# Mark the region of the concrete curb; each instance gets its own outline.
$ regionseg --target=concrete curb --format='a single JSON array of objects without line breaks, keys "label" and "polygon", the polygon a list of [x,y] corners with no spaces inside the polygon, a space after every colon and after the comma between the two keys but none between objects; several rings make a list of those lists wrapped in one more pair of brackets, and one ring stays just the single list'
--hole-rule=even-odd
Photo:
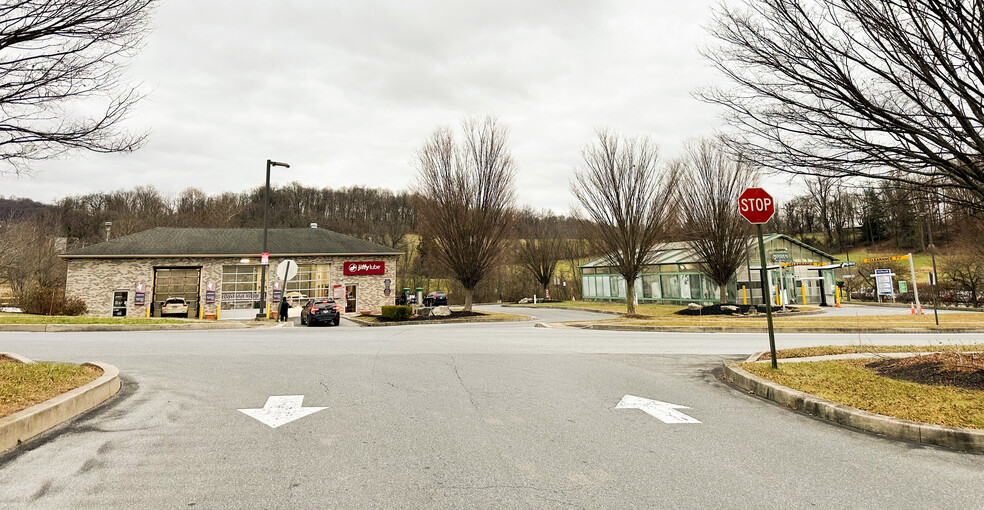
[{"label": "concrete curb", "polygon": [[7,450],[47,430],[95,407],[117,393],[121,386],[119,371],[115,366],[105,363],[94,362],[84,364],[96,366],[103,370],[102,376],[87,384],[41,403],[0,419],[0,452]]},{"label": "concrete curb", "polygon": [[899,419],[865,411],[831,401],[765,380],[742,369],[737,362],[729,361],[724,364],[723,376],[728,382],[740,388],[787,407],[834,423],[896,439],[966,451],[984,452],[984,430],[939,426]]},{"label": "concrete curb", "polygon": [[31,364],[36,363],[30,359],[15,353],[5,352],[0,352],[0,357],[6,357],[14,360],[21,363],[26,364]]},{"label": "concrete curb", "polygon": [[361,327],[377,327],[400,326],[428,325],[451,324],[476,323],[518,322],[526,322],[535,320],[534,316],[522,316],[526,318],[519,319],[517,318],[498,318],[494,317],[488,318],[465,318],[442,320],[432,320],[418,321],[370,323],[354,318],[342,317],[357,324]]},{"label": "concrete curb", "polygon": [[[767,333],[767,327],[684,326],[650,326],[591,324],[582,329],[622,331],[701,333]],[[777,327],[773,329],[777,333],[926,333],[948,334],[957,333],[984,332],[984,328],[958,328],[944,329],[922,328],[881,328],[873,327],[851,328],[816,328],[794,327]]]},{"label": "concrete curb", "polygon": [[216,323],[188,324],[0,324],[0,332],[98,332],[176,330],[205,330],[228,329],[244,329],[249,327],[241,323],[235,322],[228,323],[218,322]]}]

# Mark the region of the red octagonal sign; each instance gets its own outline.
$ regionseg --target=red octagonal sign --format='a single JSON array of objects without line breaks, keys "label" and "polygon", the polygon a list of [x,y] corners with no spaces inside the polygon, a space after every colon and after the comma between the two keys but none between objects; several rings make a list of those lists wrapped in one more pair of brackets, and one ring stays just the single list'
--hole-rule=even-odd
[{"label": "red octagonal sign", "polygon": [[739,196],[739,213],[752,224],[764,224],[775,214],[775,203],[772,197],[762,188],[748,188]]}]

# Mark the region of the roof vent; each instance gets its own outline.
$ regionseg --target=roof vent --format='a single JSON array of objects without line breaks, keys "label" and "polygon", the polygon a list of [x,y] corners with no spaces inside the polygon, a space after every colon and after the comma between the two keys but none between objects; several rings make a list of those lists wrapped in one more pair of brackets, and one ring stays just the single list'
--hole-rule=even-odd
[{"label": "roof vent", "polygon": [[308,226],[313,229],[317,229],[318,227],[318,223],[313,222]]}]

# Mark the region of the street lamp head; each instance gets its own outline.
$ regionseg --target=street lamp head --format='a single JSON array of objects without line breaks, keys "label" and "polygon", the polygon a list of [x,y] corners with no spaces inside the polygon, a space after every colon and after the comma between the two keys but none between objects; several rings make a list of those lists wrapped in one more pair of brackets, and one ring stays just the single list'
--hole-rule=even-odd
[{"label": "street lamp head", "polygon": [[290,167],[290,165],[286,163],[273,161],[269,162],[271,166],[278,166],[288,168]]}]

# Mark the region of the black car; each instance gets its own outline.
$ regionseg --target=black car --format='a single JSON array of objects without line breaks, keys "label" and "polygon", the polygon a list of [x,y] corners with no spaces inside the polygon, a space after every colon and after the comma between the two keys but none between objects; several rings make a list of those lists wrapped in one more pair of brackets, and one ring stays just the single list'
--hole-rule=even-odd
[{"label": "black car", "polygon": [[446,292],[442,291],[435,291],[427,294],[424,298],[424,306],[446,306],[448,302]]},{"label": "black car", "polygon": [[324,324],[330,323],[335,326],[339,325],[341,306],[336,304],[333,300],[326,298],[319,298],[307,302],[301,309],[301,325],[312,326],[319,323]]}]

